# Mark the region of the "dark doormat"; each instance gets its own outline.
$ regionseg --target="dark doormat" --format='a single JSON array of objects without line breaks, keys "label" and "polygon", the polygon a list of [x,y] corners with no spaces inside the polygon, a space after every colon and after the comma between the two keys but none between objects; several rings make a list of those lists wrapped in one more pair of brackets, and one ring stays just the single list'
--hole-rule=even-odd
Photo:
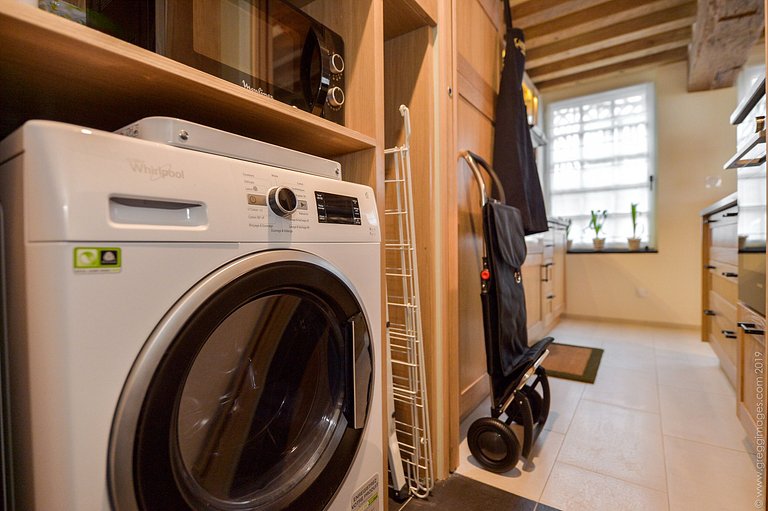
[{"label": "dark doormat", "polygon": [[452,511],[558,511],[553,508],[513,494],[457,474],[453,474],[447,479],[436,484],[431,495],[426,499],[420,499],[414,498],[402,504],[390,499],[389,506],[389,511],[412,511],[429,510]]},{"label": "dark doormat", "polygon": [[601,359],[604,350],[601,349],[557,343],[552,343],[549,347],[550,353],[541,365],[546,369],[547,375],[559,378],[567,379],[589,383],[594,383]]}]

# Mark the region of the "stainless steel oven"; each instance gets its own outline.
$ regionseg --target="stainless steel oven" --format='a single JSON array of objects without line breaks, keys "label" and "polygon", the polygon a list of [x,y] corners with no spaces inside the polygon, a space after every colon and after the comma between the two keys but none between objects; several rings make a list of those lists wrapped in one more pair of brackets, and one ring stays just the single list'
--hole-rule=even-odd
[{"label": "stainless steel oven", "polygon": [[286,0],[71,0],[67,2],[47,0],[40,3],[41,8],[51,11],[239,85],[252,93],[266,96],[344,125],[345,83],[344,42],[340,36]]}]

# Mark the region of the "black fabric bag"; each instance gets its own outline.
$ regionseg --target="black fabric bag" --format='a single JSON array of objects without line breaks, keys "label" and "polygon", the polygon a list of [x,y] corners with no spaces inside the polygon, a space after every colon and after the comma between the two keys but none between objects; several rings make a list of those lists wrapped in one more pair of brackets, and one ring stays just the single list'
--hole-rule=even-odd
[{"label": "black fabric bag", "polygon": [[499,176],[505,193],[506,203],[519,209],[522,216],[525,235],[548,231],[546,211],[535,159],[535,153],[531,139],[522,89],[523,76],[525,65],[525,47],[523,31],[512,27],[511,11],[507,0],[504,0],[506,24],[506,50],[496,109],[495,134],[493,156],[493,166]]},{"label": "black fabric bag", "polygon": [[[483,225],[490,276],[487,290],[481,296],[483,305],[487,367],[494,386],[503,387],[508,378],[526,357],[530,358],[528,346],[526,307],[521,270],[527,254],[521,215],[518,209],[495,201],[489,201],[483,208]],[[504,389],[498,388],[495,395],[503,395]]]}]

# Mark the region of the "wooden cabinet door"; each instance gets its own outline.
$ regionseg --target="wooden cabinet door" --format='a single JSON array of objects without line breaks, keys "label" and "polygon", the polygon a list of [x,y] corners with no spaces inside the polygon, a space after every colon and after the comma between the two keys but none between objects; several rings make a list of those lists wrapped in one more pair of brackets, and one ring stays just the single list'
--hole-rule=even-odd
[{"label": "wooden cabinet door", "polygon": [[554,319],[558,319],[565,309],[565,297],[566,247],[567,243],[565,229],[558,227],[555,231],[554,241],[553,268],[553,273],[552,277],[553,283],[553,299],[552,303]]},{"label": "wooden cabinet door", "polygon": [[738,308],[739,329],[738,334],[738,365],[737,414],[750,439],[753,443],[753,448],[756,448],[755,442],[758,437],[758,417],[764,415],[763,402],[763,397],[766,378],[765,343],[765,334],[766,322],[764,318],[746,307],[740,302]]},{"label": "wooden cabinet door", "polygon": [[541,281],[542,269],[542,253],[529,253],[522,268],[523,283],[525,291],[526,308],[529,343],[535,342],[542,334],[544,327],[543,321],[544,317],[542,306],[542,285]]},{"label": "wooden cabinet door", "polygon": [[[456,151],[470,150],[490,162],[492,158],[494,111],[501,47],[501,4],[479,0],[467,0],[456,3],[456,17],[455,32],[457,81],[454,85],[456,93]],[[485,353],[479,279],[482,236],[481,210],[478,187],[470,170],[464,161],[460,158],[457,171],[458,237],[458,298],[459,304],[458,331],[459,355],[458,360],[460,397],[459,401],[460,416],[464,417],[483,401],[489,392]],[[492,191],[490,179],[485,181],[488,193]]]}]

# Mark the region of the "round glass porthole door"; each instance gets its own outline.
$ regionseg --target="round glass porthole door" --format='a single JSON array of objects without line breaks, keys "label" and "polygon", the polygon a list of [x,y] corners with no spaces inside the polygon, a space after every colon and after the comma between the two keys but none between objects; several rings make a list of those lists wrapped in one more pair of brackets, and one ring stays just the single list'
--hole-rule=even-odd
[{"label": "round glass porthole door", "polygon": [[[131,476],[136,508],[148,511],[175,509],[214,510],[322,510],[328,505],[352,464],[364,428],[373,371],[370,337],[361,305],[348,284],[327,265],[319,265],[303,256],[295,260],[278,260],[243,271],[244,260],[237,263],[233,278],[214,277],[217,283],[203,283],[187,294],[197,306],[174,332],[148,381],[134,427],[123,424],[122,434],[132,429]],[[251,256],[251,264],[265,262],[264,255]],[[112,495],[119,510],[122,496]],[[119,472],[119,463],[109,464]]]}]

